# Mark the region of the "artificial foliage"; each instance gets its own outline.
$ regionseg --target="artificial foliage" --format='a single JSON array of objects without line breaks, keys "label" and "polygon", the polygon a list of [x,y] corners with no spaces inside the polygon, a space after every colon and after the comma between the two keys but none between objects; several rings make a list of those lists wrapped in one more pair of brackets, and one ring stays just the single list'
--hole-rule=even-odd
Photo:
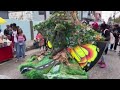
[{"label": "artificial foliage", "polygon": [[[102,40],[102,38],[99,33],[94,30],[88,26],[87,26],[83,24],[76,24],[72,19],[73,16],[70,13],[69,15],[69,11],[57,11],[52,14],[50,18],[45,21],[34,26],[34,29],[37,30],[37,31],[42,33],[44,37],[45,36],[48,40],[50,40],[52,44],[56,46],[56,48],[57,48],[64,44],[68,46],[75,46],[79,44],[81,44],[94,43],[97,39],[95,38],[99,36],[99,40]],[[80,43],[78,42],[79,40],[80,42]]]},{"label": "artificial foliage", "polygon": [[[69,66],[67,66],[63,63],[58,64],[56,65],[50,66],[47,68],[41,70],[33,69],[29,71],[24,73],[23,75],[29,79],[87,79],[88,77],[87,71],[86,73],[83,69],[82,71],[82,69],[79,65],[74,59],[70,59],[69,61],[71,65]],[[37,60],[32,60],[32,61],[30,60],[34,58],[31,57],[23,64],[18,67],[21,69],[27,67],[25,66],[30,67],[32,66],[33,67],[38,67],[48,63],[51,61],[48,57],[50,56],[48,55],[49,56],[45,56],[45,58],[38,62],[39,63],[34,64],[35,61],[39,61],[36,59]]]},{"label": "artificial foliage", "polygon": [[[83,24],[78,20],[77,13],[76,11],[55,11],[50,17],[50,18],[41,23],[38,24],[34,26],[34,29],[41,33],[47,40],[51,42],[52,46],[52,50],[49,51],[53,53],[48,54],[41,59],[43,60],[38,60],[36,56],[33,56],[28,59],[24,64],[20,65],[20,71],[21,71],[27,67],[31,67],[32,69],[25,72],[22,74],[28,78],[33,79],[86,79],[88,78],[88,74],[87,73],[83,68],[87,65],[88,65],[88,59],[94,61],[96,57],[98,55],[97,48],[97,47],[92,44],[96,44],[97,41],[102,41],[105,39],[101,36],[102,35],[88,26]],[[53,64],[49,65],[52,61],[55,61],[53,57],[56,57],[54,56],[59,56],[59,58],[57,60],[57,61],[61,62],[55,65]],[[85,55],[77,61],[75,58],[81,57],[81,53],[82,55],[85,51],[89,54],[87,55]],[[46,68],[40,69],[40,70],[35,68],[45,65],[48,64],[48,67]],[[81,49],[82,47],[80,46],[85,45],[86,49]],[[81,47],[77,50],[72,50],[79,46]],[[70,52],[68,53],[67,54],[67,49],[70,48]],[[71,65],[66,65],[64,62],[64,61],[68,63]],[[84,62],[81,60],[85,60],[87,62],[82,63],[80,62]],[[81,68],[80,64],[84,64],[82,66]],[[92,55],[95,54],[96,56]],[[73,54],[74,52],[74,56]],[[61,53],[61,57],[60,55]],[[94,60],[93,59],[94,56]],[[94,46],[91,46],[92,45]],[[93,48],[94,47],[96,48]]]}]

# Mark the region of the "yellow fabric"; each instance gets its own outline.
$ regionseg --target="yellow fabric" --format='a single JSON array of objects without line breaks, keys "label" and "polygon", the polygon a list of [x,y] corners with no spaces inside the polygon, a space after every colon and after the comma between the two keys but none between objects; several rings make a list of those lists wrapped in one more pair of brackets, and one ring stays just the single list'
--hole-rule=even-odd
[{"label": "yellow fabric", "polygon": [[0,25],[6,23],[6,20],[0,17]]},{"label": "yellow fabric", "polygon": [[87,54],[88,56],[88,51],[85,49],[79,46],[77,46],[73,49],[75,49],[76,53],[78,53],[78,55],[82,58],[86,56]]},{"label": "yellow fabric", "polygon": [[52,45],[50,41],[48,41],[48,47],[51,48],[52,48]]}]

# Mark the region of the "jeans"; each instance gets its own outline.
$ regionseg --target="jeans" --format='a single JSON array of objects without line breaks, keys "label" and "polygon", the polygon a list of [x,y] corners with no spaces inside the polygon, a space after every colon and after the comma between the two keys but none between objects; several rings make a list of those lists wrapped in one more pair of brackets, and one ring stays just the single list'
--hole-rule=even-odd
[{"label": "jeans", "polygon": [[14,49],[13,47],[16,57],[17,55],[17,44],[19,43],[15,42],[14,43]]},{"label": "jeans", "polygon": [[114,44],[111,44],[110,47],[111,51],[113,48]]},{"label": "jeans", "polygon": [[17,51],[17,42],[14,42],[14,51]]},{"label": "jeans", "polygon": [[104,62],[104,56],[102,54],[101,59],[101,61]]},{"label": "jeans", "polygon": [[23,45],[20,45],[18,42],[17,47],[17,59],[20,59],[18,58],[23,57],[24,59],[25,55],[25,42],[23,42]]},{"label": "jeans", "polygon": [[108,41],[105,49],[105,54],[107,54],[108,50],[109,43]]},{"label": "jeans", "polygon": [[116,50],[118,45],[119,40],[116,39],[115,41],[114,50]]}]

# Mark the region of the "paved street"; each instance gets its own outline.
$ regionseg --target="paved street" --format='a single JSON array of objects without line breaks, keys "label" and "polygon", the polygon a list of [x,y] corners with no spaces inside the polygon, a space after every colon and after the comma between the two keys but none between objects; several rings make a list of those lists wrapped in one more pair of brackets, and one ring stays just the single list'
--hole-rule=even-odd
[{"label": "paved street", "polygon": [[[15,63],[15,59],[11,60],[10,60],[6,62],[0,64],[0,75],[5,75],[13,79],[23,79],[24,78],[20,73],[18,67],[22,62],[23,64],[23,61],[22,61]],[[36,50],[33,50],[26,52],[26,56],[27,54],[26,58],[30,57],[30,56],[35,54],[39,52],[41,50],[38,49],[34,49]]]},{"label": "paved street", "polygon": [[[110,53],[110,50],[107,56],[105,56],[105,61],[107,65],[107,67],[105,68],[99,68],[99,66],[97,65],[92,68],[89,72],[89,78],[92,79],[120,79],[120,56],[117,55],[118,52],[111,51]],[[8,61],[4,63],[0,64],[0,75],[5,75],[13,79],[24,79],[24,78],[20,73],[18,69],[18,67],[22,62],[23,61],[16,63],[15,64],[15,60],[11,60],[9,61]],[[27,52],[27,54],[26,52],[27,56],[26,58],[27,58],[32,55],[40,51],[38,50],[40,49],[35,49],[37,50],[32,50]]]},{"label": "paved street", "polygon": [[110,51],[109,50],[108,55],[105,56],[105,61],[107,65],[107,67],[105,68],[99,68],[99,66],[97,65],[92,68],[89,72],[89,78],[92,79],[120,79],[120,56],[118,56],[118,52]]}]

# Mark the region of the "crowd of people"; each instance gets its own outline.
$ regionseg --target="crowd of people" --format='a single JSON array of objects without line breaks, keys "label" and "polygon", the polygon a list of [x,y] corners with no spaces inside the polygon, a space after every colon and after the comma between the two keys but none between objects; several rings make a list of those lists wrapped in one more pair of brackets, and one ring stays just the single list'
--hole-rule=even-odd
[{"label": "crowd of people", "polygon": [[10,41],[12,41],[13,52],[15,53],[17,60],[16,58],[16,62],[17,62],[23,58],[25,58],[25,54],[26,46],[25,44],[26,38],[25,34],[23,34],[23,30],[18,26],[17,27],[16,23],[12,23],[14,24],[6,25],[6,28],[3,33]]},{"label": "crowd of people", "polygon": [[[100,34],[101,32],[101,36],[102,34],[105,38],[105,40],[107,43],[105,50],[105,55],[107,55],[108,51],[108,50],[116,52],[117,48],[120,43],[120,25],[118,24],[113,25],[109,25],[104,22],[100,25],[99,26],[96,22],[92,24],[92,28],[99,32]],[[104,58],[102,55],[100,62],[98,63],[102,69],[103,68],[106,67],[105,60],[104,62]],[[118,55],[120,56],[120,49],[119,47],[119,51]]]}]

